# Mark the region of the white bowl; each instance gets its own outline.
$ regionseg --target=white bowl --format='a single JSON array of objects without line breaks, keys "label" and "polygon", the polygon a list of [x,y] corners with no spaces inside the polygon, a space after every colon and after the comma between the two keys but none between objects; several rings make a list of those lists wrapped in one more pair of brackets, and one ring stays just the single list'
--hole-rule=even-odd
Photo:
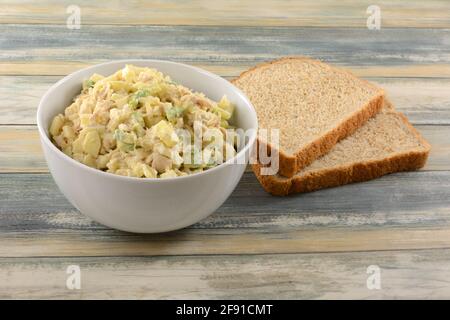
[{"label": "white bowl", "polygon": [[[166,61],[152,60],[122,60],[100,64],[80,70],[64,78],[51,87],[41,99],[37,113],[37,123],[41,141],[47,163],[54,180],[62,192],[75,208],[94,220],[109,227],[131,232],[146,233],[163,232],[183,228],[199,221],[214,212],[228,197],[235,188],[245,170],[249,152],[255,143],[257,126],[257,117],[252,105],[242,92],[225,79],[204,70],[188,65]],[[80,91],[82,81],[94,73],[109,75],[122,68],[127,64],[155,68],[168,75],[175,81],[218,101],[224,94],[237,106],[234,125],[245,130],[253,129],[244,148],[232,159],[218,166],[203,172],[187,176],[167,179],[147,179],[119,176],[88,167],[64,154],[50,141],[48,129],[54,116],[63,111]]]}]

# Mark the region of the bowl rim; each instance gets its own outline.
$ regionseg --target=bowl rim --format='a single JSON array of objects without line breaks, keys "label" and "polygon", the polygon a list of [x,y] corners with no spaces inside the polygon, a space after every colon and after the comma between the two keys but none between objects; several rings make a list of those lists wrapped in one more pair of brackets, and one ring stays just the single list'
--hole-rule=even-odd
[{"label": "bowl rim", "polygon": [[[255,109],[251,102],[241,90],[225,79],[213,73],[192,65],[167,60],[155,59],[122,59],[120,60],[113,60],[83,68],[67,75],[55,83],[44,93],[39,102],[36,115],[37,126],[41,141],[63,161],[68,161],[82,170],[86,170],[91,173],[110,178],[124,181],[144,183],[151,183],[157,181],[163,183],[169,183],[173,181],[177,181],[189,179],[193,179],[209,174],[226,166],[233,165],[235,160],[243,154],[249,151],[250,146],[253,146],[257,137],[258,125],[258,121]],[[143,63],[150,62],[172,64],[176,66],[182,66],[220,81],[227,81],[233,88],[249,109],[255,123],[255,127],[250,128],[252,131],[246,144],[234,157],[210,169],[197,173],[182,176],[167,178],[143,178],[123,176],[93,168],[75,160],[63,152],[53,144],[43,128],[42,118],[44,113],[43,108],[43,103],[53,91],[63,83],[71,80],[79,74],[90,70],[94,70],[98,67],[113,64],[132,64],[136,62]]]}]

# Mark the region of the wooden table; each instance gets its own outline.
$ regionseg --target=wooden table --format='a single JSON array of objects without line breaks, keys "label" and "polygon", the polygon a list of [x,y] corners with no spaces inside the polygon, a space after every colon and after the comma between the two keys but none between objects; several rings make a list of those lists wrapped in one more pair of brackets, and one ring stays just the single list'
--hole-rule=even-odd
[{"label": "wooden table", "polygon": [[[450,2],[446,1],[292,1],[204,1],[112,2],[107,5],[91,1],[24,1],[1,1],[0,15],[0,298],[298,298],[450,298]],[[114,59],[139,58],[167,59],[197,65],[230,79],[256,63],[286,55],[308,55],[347,68],[385,88],[391,99],[433,145],[427,166],[419,172],[393,174],[373,181],[284,198],[272,197],[264,192],[251,172],[246,172],[235,192],[212,216],[186,229],[165,234],[137,235],[108,229],[86,218],[70,205],[54,184],[42,155],[35,124],[36,107],[41,96],[49,86],[68,73],[88,65]],[[66,8],[73,3],[81,8],[81,30],[68,30]],[[381,8],[381,30],[368,30],[366,8],[375,3]],[[81,290],[69,290],[66,286],[68,265],[78,265],[81,270]],[[370,264],[381,269],[381,289],[370,290],[366,284]]]}]

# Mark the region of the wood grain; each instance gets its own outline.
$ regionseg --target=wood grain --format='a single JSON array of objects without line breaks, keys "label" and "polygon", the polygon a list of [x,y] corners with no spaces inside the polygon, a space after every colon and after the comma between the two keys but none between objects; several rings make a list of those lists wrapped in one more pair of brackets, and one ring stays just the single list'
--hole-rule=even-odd
[{"label": "wood grain", "polygon": [[5,63],[40,61],[96,62],[113,59],[147,58],[162,59],[192,63],[232,65],[236,63],[250,65],[270,59],[288,55],[306,55],[344,66],[400,67],[419,65],[449,65],[450,61],[449,32],[445,29],[412,29],[408,28],[384,29],[375,32],[371,30],[351,28],[246,27],[200,26],[142,26],[138,28],[131,26],[86,26],[79,30],[71,30],[59,25],[0,25],[2,49],[0,53],[0,62]]},{"label": "wood grain", "polygon": [[29,171],[34,172],[44,172],[48,171],[42,152],[38,135],[37,128],[34,126],[20,127],[22,126],[0,126],[0,172],[25,172]]},{"label": "wood grain", "polygon": [[[252,255],[248,256],[236,255],[218,256],[144,257],[39,258],[0,259],[0,298],[7,299],[39,298],[44,299],[193,299],[398,299],[448,299],[450,295],[448,280],[450,276],[450,250],[395,251],[362,253],[316,254],[264,255]],[[79,265],[81,272],[81,290],[67,290],[66,285],[66,270],[69,265]],[[380,267],[381,290],[371,290],[367,289],[367,268],[372,264]]]},{"label": "wood grain", "polygon": [[[418,63],[413,65],[385,66],[360,66],[346,65],[345,67],[351,69],[356,76],[365,77],[394,77],[405,78],[409,77],[416,78],[450,78],[450,65],[435,63],[431,65]],[[50,76],[55,75],[60,76],[65,75],[97,63],[105,62],[105,60],[91,60],[85,62],[50,60],[44,61],[27,61],[13,62],[9,61],[3,62],[0,61],[0,75],[30,75],[34,76],[39,75],[45,75]],[[202,68],[229,78],[237,77],[242,72],[253,66],[256,62],[240,62],[238,61],[230,63],[224,62],[200,62],[180,61]]]},{"label": "wood grain", "polygon": [[[450,124],[450,83],[450,79],[444,78],[391,78],[365,77],[385,89],[390,99],[395,105],[397,109],[405,113],[414,124]],[[10,125],[19,124],[36,124],[36,111],[40,99],[47,89],[61,78],[60,76],[0,76],[0,124],[6,124]],[[225,75],[221,75],[228,79],[232,78]]]},{"label": "wood grain", "polygon": [[[367,7],[375,3],[370,0],[355,0],[340,2],[328,0],[318,2],[313,0],[295,1],[254,0],[245,2],[236,0],[227,1],[223,0],[213,1],[198,0],[184,1],[152,1],[114,2],[107,5],[87,0],[74,2],[70,0],[58,1],[50,0],[35,2],[29,1],[2,1],[0,13],[0,23],[12,23],[65,24],[69,16],[66,12],[66,8],[70,5],[77,4],[81,10],[82,26],[92,24],[161,25],[215,25],[264,26],[286,26],[353,27],[366,28]],[[395,27],[448,28],[450,24],[450,7],[447,1],[408,1],[408,3],[397,1],[378,0],[376,4],[380,7],[382,16],[382,27]]]},{"label": "wood grain", "polygon": [[[48,170],[41,149],[37,130],[35,126],[13,126],[0,126],[0,172],[47,172]],[[449,139],[450,133],[450,125],[437,126],[423,125],[416,125],[417,128],[430,143],[433,147],[428,161],[424,169],[427,170],[450,170],[450,143]]]},{"label": "wood grain", "polygon": [[[344,227],[395,227],[406,225],[413,227],[423,225],[429,227],[450,224],[448,188],[450,172],[428,172],[420,171],[416,172],[392,174],[373,181],[334,188],[301,195],[286,197],[274,197],[263,191],[252,172],[245,173],[236,190],[214,215],[191,227],[190,229],[206,229],[229,230],[228,233],[236,229],[252,231],[263,231],[268,227],[283,230],[313,229],[319,226],[331,228]],[[49,174],[0,174],[0,228],[1,234],[23,230],[28,232],[63,231],[85,229],[87,233],[97,230],[106,230],[112,234],[140,238],[146,237],[114,231],[95,223],[84,217],[74,209],[60,192]],[[421,190],[425,183],[429,183],[429,189]],[[350,200],[353,206],[347,206]],[[427,210],[431,211],[423,216]]]},{"label": "wood grain", "polygon": [[387,95],[398,110],[406,114],[410,121],[415,124],[450,124],[450,79],[434,79],[412,78],[368,78],[384,89]]},{"label": "wood grain", "polygon": [[252,173],[246,173],[234,193],[217,212],[207,219],[187,229],[163,234],[151,235],[130,234],[104,228],[77,213],[59,192],[48,174],[3,174],[0,179],[0,257],[54,256],[112,256],[177,255],[245,254],[332,252],[450,248],[450,172],[418,172],[394,174],[367,183],[355,184],[287,198],[272,197],[262,190]]},{"label": "wood grain", "polygon": [[[152,298],[315,299],[450,298],[450,115],[450,2],[442,0],[422,1],[322,1],[256,0],[246,1],[117,1],[106,4],[93,1],[46,0],[37,2],[29,0],[14,1],[6,0],[0,4],[0,298]],[[426,168],[420,172],[398,173],[368,182],[283,198],[273,197],[264,192],[251,172],[246,172],[234,193],[213,215],[186,229],[160,235],[140,235],[111,230],[87,218],[71,206],[53,182],[41,153],[35,122],[36,107],[44,91],[62,76],[89,65],[109,60],[137,58],[166,59],[193,64],[230,79],[257,63],[287,55],[307,55],[347,68],[383,87],[399,110],[403,111],[430,142],[433,148]],[[82,272],[82,291],[66,290],[66,267],[72,264],[80,265]],[[373,3],[381,7],[381,31],[368,31],[366,8]],[[368,265],[377,265],[381,267],[382,290],[368,290],[366,286]],[[73,4],[80,6],[82,29],[68,30],[66,8]]]},{"label": "wood grain", "polygon": [[36,114],[38,105],[40,100],[49,87],[58,81],[62,77],[36,76],[0,76],[0,124],[36,124]]}]

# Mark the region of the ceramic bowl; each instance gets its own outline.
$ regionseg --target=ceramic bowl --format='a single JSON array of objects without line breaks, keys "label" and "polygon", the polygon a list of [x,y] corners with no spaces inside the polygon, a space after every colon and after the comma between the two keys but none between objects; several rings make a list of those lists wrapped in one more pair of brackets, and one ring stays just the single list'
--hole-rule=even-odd
[{"label": "ceramic bowl", "polygon": [[[235,188],[245,170],[249,152],[256,140],[257,118],[254,108],[242,92],[225,79],[199,68],[174,62],[155,60],[122,60],[100,64],[83,69],[67,76],[51,87],[41,99],[37,113],[37,123],[42,146],[49,169],[57,185],[72,205],[85,215],[106,226],[125,231],[141,233],[150,233],[163,232],[182,228],[198,222],[214,212],[229,196]],[[189,88],[203,93],[210,98],[217,101],[224,95],[236,106],[234,125],[250,132],[245,145],[234,158],[206,171],[188,176],[164,179],[150,179],[119,176],[89,167],[67,156],[54,145],[49,138],[49,126],[54,116],[64,111],[81,89],[82,81],[94,73],[109,75],[122,68],[127,64],[154,68],[168,75],[175,81]]]}]

